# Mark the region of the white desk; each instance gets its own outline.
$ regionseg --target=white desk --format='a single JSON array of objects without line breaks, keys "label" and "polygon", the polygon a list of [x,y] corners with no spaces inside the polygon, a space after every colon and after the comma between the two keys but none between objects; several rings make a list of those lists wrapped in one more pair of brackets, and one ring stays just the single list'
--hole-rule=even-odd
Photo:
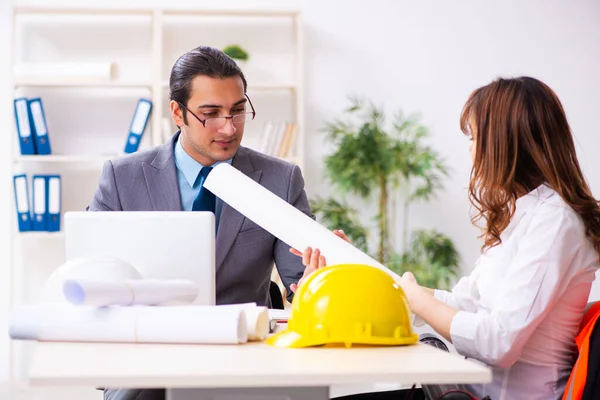
[{"label": "white desk", "polygon": [[169,388],[169,399],[251,399],[266,398],[275,400],[284,399],[328,399],[330,385],[359,384],[371,384],[379,382],[397,382],[409,385],[413,383],[483,383],[491,381],[491,370],[477,364],[426,345],[395,347],[279,349],[259,342],[242,345],[173,345],[45,342],[36,344],[29,376],[31,385],[113,387],[148,388]]}]

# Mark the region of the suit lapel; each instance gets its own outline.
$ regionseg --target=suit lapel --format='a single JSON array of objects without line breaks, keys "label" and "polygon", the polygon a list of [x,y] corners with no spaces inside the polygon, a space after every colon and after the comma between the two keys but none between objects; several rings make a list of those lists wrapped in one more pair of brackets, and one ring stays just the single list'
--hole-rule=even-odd
[{"label": "suit lapel", "polygon": [[[240,213],[223,201],[223,207],[221,212],[216,240],[216,269],[219,269],[223,262],[237,236],[243,223],[245,217]],[[262,175],[262,171],[256,171],[252,165],[246,149],[241,146],[232,161],[232,166],[240,171],[252,179],[259,183]]]},{"label": "suit lapel", "polygon": [[182,208],[173,151],[175,141],[180,133],[176,133],[168,142],[159,147],[155,157],[151,163],[143,163],[142,167],[147,187],[153,207],[154,211],[181,211]]}]

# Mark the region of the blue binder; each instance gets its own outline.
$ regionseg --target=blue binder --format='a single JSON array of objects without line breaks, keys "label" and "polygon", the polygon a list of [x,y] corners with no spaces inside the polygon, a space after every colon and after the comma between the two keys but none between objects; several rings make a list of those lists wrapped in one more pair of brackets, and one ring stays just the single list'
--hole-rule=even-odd
[{"label": "blue binder", "polygon": [[18,228],[20,232],[29,231],[32,229],[32,225],[30,213],[28,190],[27,189],[27,175],[22,174],[14,176],[14,187],[16,208],[18,223]]},{"label": "blue binder", "polygon": [[47,186],[47,180],[45,175],[34,175],[32,178],[32,206],[33,216],[32,229],[35,231],[47,231],[47,209],[48,205]]},{"label": "blue binder", "polygon": [[145,99],[139,99],[134,115],[132,119],[127,140],[124,151],[126,153],[132,153],[138,150],[141,139],[146,127],[152,108],[152,101]]},{"label": "blue binder", "polygon": [[21,154],[26,155],[32,155],[36,153],[32,128],[30,122],[28,102],[26,98],[18,98],[14,100],[14,111],[19,142]]},{"label": "blue binder", "polygon": [[28,100],[30,120],[30,123],[35,141],[36,153],[46,155],[51,153],[51,149],[45,116],[41,98],[36,98]]},{"label": "blue binder", "polygon": [[47,188],[46,192],[48,197],[47,204],[47,230],[51,232],[60,231],[61,221],[61,177],[58,175],[46,175],[46,182]]}]

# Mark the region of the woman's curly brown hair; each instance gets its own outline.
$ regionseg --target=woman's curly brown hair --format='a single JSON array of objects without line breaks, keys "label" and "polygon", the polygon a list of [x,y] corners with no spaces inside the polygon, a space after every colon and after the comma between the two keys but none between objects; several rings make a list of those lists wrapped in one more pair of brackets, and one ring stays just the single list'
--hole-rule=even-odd
[{"label": "woman's curly brown hair", "polygon": [[563,107],[555,93],[545,83],[530,77],[521,77],[511,79],[498,79],[489,84],[474,91],[470,96],[463,109],[460,122],[461,130],[468,135],[473,135],[475,155],[469,187],[469,198],[477,212],[471,220],[475,224],[481,220],[485,221],[483,250],[498,245],[501,241],[500,236],[509,223],[514,213],[517,198],[545,183],[556,191],[572,209],[580,215],[585,226],[586,235],[600,254],[600,209],[598,201],[594,198],[584,177],[577,159],[573,138]]}]

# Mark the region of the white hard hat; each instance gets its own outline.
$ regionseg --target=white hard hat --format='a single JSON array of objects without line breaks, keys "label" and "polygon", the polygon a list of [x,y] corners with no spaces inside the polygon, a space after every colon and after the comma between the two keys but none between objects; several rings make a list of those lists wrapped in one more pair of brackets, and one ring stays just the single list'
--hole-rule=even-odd
[{"label": "white hard hat", "polygon": [[106,281],[117,281],[141,279],[142,275],[133,265],[121,259],[109,257],[100,257],[96,258],[76,258],[66,262],[60,266],[49,276],[44,285],[41,302],[48,303],[66,303],[67,301],[63,292],[63,285],[65,280],[70,279],[96,279]]}]

